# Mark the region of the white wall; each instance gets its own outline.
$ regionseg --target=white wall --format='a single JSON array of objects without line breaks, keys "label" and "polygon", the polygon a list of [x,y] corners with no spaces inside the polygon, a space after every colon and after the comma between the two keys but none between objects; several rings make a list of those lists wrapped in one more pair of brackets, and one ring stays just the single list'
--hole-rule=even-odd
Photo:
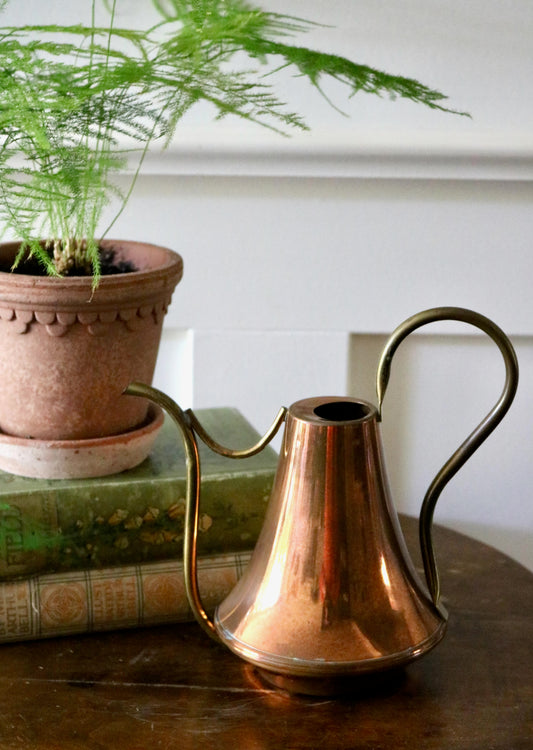
[{"label": "white wall", "polygon": [[[315,0],[264,0],[267,8],[329,22],[334,28],[317,28],[307,40],[380,68],[415,77],[450,94],[450,106],[471,112],[471,119],[427,111],[419,106],[358,95],[346,105],[336,88],[327,89],[350,117],[338,116],[316,94],[288,79],[283,85],[294,104],[307,114],[313,133],[284,140],[230,121],[212,125],[202,110],[188,117],[173,148],[163,154],[153,153],[128,209],[114,228],[114,234],[161,243],[177,249],[185,258],[185,274],[168,317],[155,383],[188,406],[235,405],[263,432],[280,406],[310,395],[351,393],[374,400],[373,378],[378,350],[394,327],[413,312],[438,305],[463,305],[491,317],[513,337],[522,369],[519,392],[509,416],[442,494],[435,519],[496,546],[533,568],[533,510],[531,483],[533,373],[532,228],[533,176],[533,105],[529,90],[533,72],[533,6],[520,0],[435,1]],[[486,339],[457,324],[431,327],[400,347],[385,405],[384,430],[391,477],[398,508],[416,514],[429,479],[498,397],[504,378],[497,350]],[[86,0],[49,0],[47,15],[59,6],[77,21]],[[146,10],[148,0],[122,0],[131,18]],[[24,6],[12,0],[9,12],[14,19]],[[45,6],[35,2],[35,14]]]},{"label": "white wall", "polygon": [[[521,385],[510,415],[442,494],[435,519],[478,537],[532,567],[533,512],[530,497],[533,349],[530,283],[533,267],[530,245],[530,207],[533,191],[531,182],[408,180],[183,177],[168,184],[180,213],[177,231],[174,217],[161,215],[160,241],[181,249],[187,262],[185,275],[168,318],[170,330],[189,329],[187,387],[180,389],[180,373],[170,382],[164,359],[165,388],[188,405],[236,404],[264,432],[279,407],[306,396],[349,393],[375,401],[374,381],[378,352],[395,326],[410,314],[431,306],[453,304],[474,308],[492,318],[512,336],[521,364]],[[496,401],[503,386],[504,373],[499,352],[491,342],[458,324],[434,326],[403,344],[397,356],[385,405],[384,431],[392,483],[399,509],[417,514],[423,494],[433,475]],[[155,211],[156,186],[148,177],[142,186],[148,216]]]}]

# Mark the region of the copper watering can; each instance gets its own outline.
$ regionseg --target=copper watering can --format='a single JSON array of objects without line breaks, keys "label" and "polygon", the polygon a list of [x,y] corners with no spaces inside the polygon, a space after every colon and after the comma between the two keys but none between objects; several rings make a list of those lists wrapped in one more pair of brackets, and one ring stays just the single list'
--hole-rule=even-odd
[{"label": "copper watering can", "polygon": [[[348,689],[354,680],[405,665],[428,652],[444,637],[448,615],[441,603],[439,579],[431,536],[433,512],[442,489],[500,422],[512,403],[518,383],[518,367],[515,352],[507,336],[489,318],[462,308],[444,307],[424,311],[403,322],[392,334],[383,351],[377,370],[377,408],[365,401],[342,397],[308,398],[280,410],[269,432],[253,448],[238,451],[224,448],[207,435],[191,410],[185,412],[165,394],[142,384],[132,384],[125,393],[149,398],[168,411],[181,429],[188,462],[188,488],[184,552],[184,564],[187,594],[193,613],[205,632],[257,668],[268,683],[296,692],[321,694]],[[422,583],[410,559],[391,499],[384,466],[379,423],[393,355],[406,336],[424,324],[442,320],[464,321],[482,330],[494,340],[503,355],[506,371],[505,387],[496,405],[436,475],[423,501],[419,522],[420,542],[426,581]],[[200,470],[197,436],[217,453],[234,458],[250,457],[267,445],[284,422],[285,428],[277,471],[262,530],[247,571],[210,619],[203,606],[197,585],[196,550],[200,495]]]}]

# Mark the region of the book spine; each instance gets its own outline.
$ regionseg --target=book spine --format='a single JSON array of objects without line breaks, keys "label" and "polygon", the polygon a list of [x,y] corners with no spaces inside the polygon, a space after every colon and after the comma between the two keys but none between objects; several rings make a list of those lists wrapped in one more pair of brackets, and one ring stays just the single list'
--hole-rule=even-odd
[{"label": "book spine", "polygon": [[[181,557],[185,509],[185,480],[173,478],[124,484],[112,483],[95,488],[88,483],[73,490],[57,488],[31,493],[4,495],[0,502],[0,582],[46,573],[133,564]],[[258,539],[273,480],[274,469],[207,477],[202,483],[201,511],[198,542],[198,555],[214,555],[229,549],[234,551],[250,549]]]},{"label": "book spine", "polygon": [[[180,561],[172,560],[128,566],[50,574],[0,584],[0,642],[19,641],[65,635],[188,621],[194,619],[186,598],[183,576],[183,566]],[[251,556],[250,551],[202,557],[198,558],[198,583],[206,611],[212,611],[231,590],[244,570]]]}]

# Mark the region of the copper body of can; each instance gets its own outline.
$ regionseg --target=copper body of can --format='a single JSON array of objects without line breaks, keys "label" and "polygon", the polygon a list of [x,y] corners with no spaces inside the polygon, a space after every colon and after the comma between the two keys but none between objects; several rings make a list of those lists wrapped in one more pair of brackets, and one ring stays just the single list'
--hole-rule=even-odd
[{"label": "copper body of can", "polygon": [[390,498],[384,467],[376,408],[365,402],[347,398],[312,398],[298,402],[288,409],[279,465],[264,525],[250,565],[240,581],[216,612],[215,623],[219,637],[235,652],[263,670],[295,678],[331,679],[392,668],[424,654],[444,636],[447,618],[443,609],[435,605],[413,567]]}]

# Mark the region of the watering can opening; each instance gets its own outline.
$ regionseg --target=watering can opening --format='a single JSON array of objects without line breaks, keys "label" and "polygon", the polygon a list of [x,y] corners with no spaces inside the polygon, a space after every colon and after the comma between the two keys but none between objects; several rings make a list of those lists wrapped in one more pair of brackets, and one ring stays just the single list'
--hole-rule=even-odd
[{"label": "watering can opening", "polygon": [[328,401],[319,405],[313,409],[313,413],[320,418],[332,422],[340,422],[359,421],[367,418],[372,415],[373,411],[370,405],[357,401],[339,400],[341,401]]}]

